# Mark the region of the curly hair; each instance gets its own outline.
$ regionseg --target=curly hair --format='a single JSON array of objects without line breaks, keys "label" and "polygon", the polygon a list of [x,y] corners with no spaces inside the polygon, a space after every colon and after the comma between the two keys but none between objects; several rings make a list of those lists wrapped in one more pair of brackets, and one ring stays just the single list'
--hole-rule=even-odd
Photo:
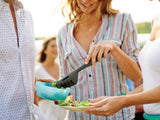
[{"label": "curly hair", "polygon": [[38,62],[43,63],[46,59],[46,54],[43,52],[46,50],[48,45],[51,40],[56,40],[56,37],[51,37],[46,39],[45,38],[43,45],[42,44],[42,49],[39,53],[39,57]]},{"label": "curly hair", "polygon": [[[66,4],[63,5],[62,12],[63,16],[66,17],[66,16],[69,17],[70,22],[72,22],[76,20],[76,22],[79,22],[80,21],[80,17],[81,17],[83,13],[80,9],[76,0],[66,0]],[[105,15],[103,14],[113,15],[117,14],[119,11],[112,8],[112,4],[111,6],[112,0],[99,0],[99,4],[97,10],[98,12],[99,10],[99,14]]]}]

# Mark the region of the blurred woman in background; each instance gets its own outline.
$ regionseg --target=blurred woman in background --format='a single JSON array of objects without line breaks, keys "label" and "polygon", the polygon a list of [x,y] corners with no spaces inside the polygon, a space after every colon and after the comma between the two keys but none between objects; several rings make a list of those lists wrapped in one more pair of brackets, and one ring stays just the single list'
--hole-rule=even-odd
[{"label": "blurred woman in background", "polygon": [[[52,37],[45,39],[45,40],[43,44],[42,49],[39,54],[40,55],[39,58],[38,62],[40,62],[40,64],[38,68],[36,70],[36,78],[39,79],[50,79],[54,81],[59,79],[59,66],[55,61],[55,60],[57,57],[58,51],[57,53],[56,37]],[[52,101],[41,99],[39,102],[39,106],[42,112],[46,115],[47,119],[48,120],[64,120],[67,111],[63,109],[58,106],[55,105],[53,101]],[[64,114],[59,114],[62,113]]]}]

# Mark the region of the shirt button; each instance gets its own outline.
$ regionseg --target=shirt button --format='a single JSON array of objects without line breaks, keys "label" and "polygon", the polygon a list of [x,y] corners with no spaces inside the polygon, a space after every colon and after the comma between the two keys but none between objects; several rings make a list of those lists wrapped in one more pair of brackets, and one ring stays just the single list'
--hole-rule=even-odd
[{"label": "shirt button", "polygon": [[89,77],[91,77],[91,74],[89,74]]}]

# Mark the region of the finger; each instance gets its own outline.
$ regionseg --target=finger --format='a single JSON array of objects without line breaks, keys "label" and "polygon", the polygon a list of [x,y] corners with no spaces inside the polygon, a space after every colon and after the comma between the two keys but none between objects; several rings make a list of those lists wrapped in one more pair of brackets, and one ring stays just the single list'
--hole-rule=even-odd
[{"label": "finger", "polygon": [[34,86],[34,91],[36,91],[36,86]]},{"label": "finger", "polygon": [[[104,107],[104,111],[100,110],[102,111],[93,111],[95,112],[91,111],[90,112],[89,114],[92,114],[100,116],[111,116],[119,111],[114,111],[110,110],[106,107]],[[88,111],[85,112],[88,113]]]},{"label": "finger", "polygon": [[95,68],[96,64],[96,57],[97,57],[100,50],[100,46],[96,46],[94,51],[92,55],[92,64]]},{"label": "finger", "polygon": [[90,112],[86,111],[86,114],[93,114],[97,116],[109,116],[114,115],[109,112]]},{"label": "finger", "polygon": [[104,112],[105,111],[105,107],[95,107],[97,108],[85,109],[85,113],[92,114],[97,114],[98,113],[99,114]]},{"label": "finger", "polygon": [[105,48],[104,53],[104,57],[106,60],[109,50],[108,48]]},{"label": "finger", "polygon": [[101,48],[98,54],[98,62],[102,62],[102,59],[103,55],[102,57],[104,50],[104,48]]},{"label": "finger", "polygon": [[54,81],[55,80],[47,79],[40,79],[36,81],[46,82],[53,83]]},{"label": "finger", "polygon": [[110,116],[114,114],[114,112],[113,112],[109,110],[108,110],[106,106],[102,106],[104,107],[93,108],[91,109],[87,109],[86,108],[85,113],[90,114],[92,114],[100,116]]},{"label": "finger", "polygon": [[95,47],[94,46],[91,50],[91,51],[87,57],[85,61],[85,64],[88,64],[94,51]]},{"label": "finger", "polygon": [[89,99],[90,102],[95,103],[100,101],[106,98],[103,96],[102,96],[94,99]]},{"label": "finger", "polygon": [[97,102],[93,105],[95,105],[95,107],[105,106],[107,102],[108,99],[107,98],[102,100],[98,102]]}]

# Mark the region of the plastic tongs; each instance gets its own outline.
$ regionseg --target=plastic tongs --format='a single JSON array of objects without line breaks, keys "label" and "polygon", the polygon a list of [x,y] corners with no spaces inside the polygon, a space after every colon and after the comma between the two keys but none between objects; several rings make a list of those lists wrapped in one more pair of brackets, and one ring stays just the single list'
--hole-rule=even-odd
[{"label": "plastic tongs", "polygon": [[[88,64],[84,64],[74,71],[65,77],[61,79],[56,83],[56,87],[60,88],[61,87],[65,88],[68,87],[74,86],[78,81],[78,72],[79,72],[87,67],[92,65],[91,59]],[[115,41],[114,42],[114,43],[121,48],[120,46],[121,44],[121,42]],[[96,56],[96,58],[96,63],[98,60]],[[107,52],[110,53],[110,52],[111,51]],[[103,54],[102,57],[103,59]]]},{"label": "plastic tongs", "polygon": [[[65,88],[68,87],[74,86],[78,81],[78,72],[79,72],[87,67],[91,66],[92,65],[92,61],[90,60],[88,64],[84,64],[74,71],[72,72],[68,75],[60,80],[56,83],[56,87],[60,88],[61,87]],[[96,63],[98,61],[97,57],[96,59]]]}]

